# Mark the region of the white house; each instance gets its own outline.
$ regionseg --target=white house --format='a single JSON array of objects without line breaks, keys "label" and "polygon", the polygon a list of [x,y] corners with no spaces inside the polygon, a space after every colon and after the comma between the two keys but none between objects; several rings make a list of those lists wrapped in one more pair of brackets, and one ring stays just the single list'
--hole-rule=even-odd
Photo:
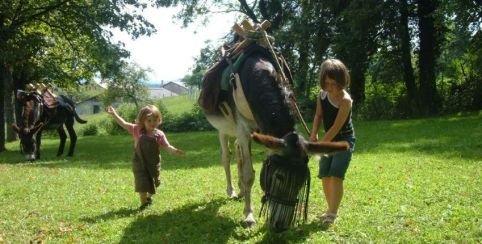
[{"label": "white house", "polygon": [[165,97],[175,96],[182,95],[188,93],[188,89],[185,87],[175,82],[169,82],[165,84],[161,84],[159,87],[151,87],[148,90],[150,99],[161,99]]},{"label": "white house", "polygon": [[174,96],[178,96],[179,94],[169,90],[162,87],[158,88],[149,88],[148,90],[149,94],[149,98],[154,99],[160,99],[166,97]]},{"label": "white house", "polygon": [[93,114],[98,113],[104,110],[104,106],[100,100],[99,95],[90,98],[82,101],[76,104],[76,110],[79,115],[88,114]]}]

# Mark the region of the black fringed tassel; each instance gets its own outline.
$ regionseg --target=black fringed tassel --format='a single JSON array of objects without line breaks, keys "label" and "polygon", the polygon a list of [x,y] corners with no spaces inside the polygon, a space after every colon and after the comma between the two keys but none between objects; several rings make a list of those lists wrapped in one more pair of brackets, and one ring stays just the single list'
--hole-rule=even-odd
[{"label": "black fringed tassel", "polygon": [[291,226],[300,220],[306,221],[308,208],[310,185],[310,172],[306,165],[284,165],[276,161],[276,156],[273,156],[275,160],[270,156],[264,161],[260,176],[261,186],[265,194],[262,198],[262,204],[260,212],[260,217],[265,216],[269,221],[273,221],[271,217],[276,216],[277,220],[285,220]]}]

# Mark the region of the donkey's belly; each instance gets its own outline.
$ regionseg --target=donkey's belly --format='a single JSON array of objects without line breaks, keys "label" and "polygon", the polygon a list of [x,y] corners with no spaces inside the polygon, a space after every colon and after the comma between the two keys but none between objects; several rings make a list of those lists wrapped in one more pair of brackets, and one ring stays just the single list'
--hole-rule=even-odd
[{"label": "donkey's belly", "polygon": [[209,123],[221,133],[226,134],[232,136],[236,136],[236,125],[234,121],[232,121],[221,115],[209,114],[211,115],[206,115],[206,117]]},{"label": "donkey's belly", "polygon": [[56,129],[62,126],[64,124],[60,123],[49,123],[42,129],[47,130]]}]

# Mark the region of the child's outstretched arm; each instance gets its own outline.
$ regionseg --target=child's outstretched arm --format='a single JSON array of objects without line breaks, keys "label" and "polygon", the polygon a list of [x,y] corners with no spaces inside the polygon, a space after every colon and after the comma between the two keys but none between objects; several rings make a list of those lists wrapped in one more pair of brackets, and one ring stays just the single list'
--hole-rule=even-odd
[{"label": "child's outstretched arm", "polygon": [[113,117],[117,124],[118,124],[123,128],[127,130],[132,124],[127,122],[121,117],[117,114],[116,110],[110,105],[107,108],[107,113],[108,113]]},{"label": "child's outstretched arm", "polygon": [[173,146],[169,144],[169,145],[164,146],[165,149],[171,153],[173,153],[179,156],[184,156],[185,154],[185,152],[176,148]]},{"label": "child's outstretched arm", "polygon": [[310,140],[311,142],[315,142],[318,141],[318,133],[320,126],[322,122],[322,117],[323,113],[321,103],[320,96],[318,96],[317,100],[316,111],[313,121],[312,128],[310,136]]}]

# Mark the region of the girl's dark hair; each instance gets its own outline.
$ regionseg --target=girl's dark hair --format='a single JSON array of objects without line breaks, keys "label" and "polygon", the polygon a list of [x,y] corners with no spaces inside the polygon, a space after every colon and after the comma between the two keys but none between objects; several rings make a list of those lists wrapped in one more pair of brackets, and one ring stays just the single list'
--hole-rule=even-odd
[{"label": "girl's dark hair", "polygon": [[339,60],[337,59],[327,59],[321,64],[320,69],[320,85],[322,89],[325,89],[326,84],[326,78],[328,77],[336,81],[339,87],[342,88],[346,88],[349,86],[350,82],[350,77],[348,68]]}]

